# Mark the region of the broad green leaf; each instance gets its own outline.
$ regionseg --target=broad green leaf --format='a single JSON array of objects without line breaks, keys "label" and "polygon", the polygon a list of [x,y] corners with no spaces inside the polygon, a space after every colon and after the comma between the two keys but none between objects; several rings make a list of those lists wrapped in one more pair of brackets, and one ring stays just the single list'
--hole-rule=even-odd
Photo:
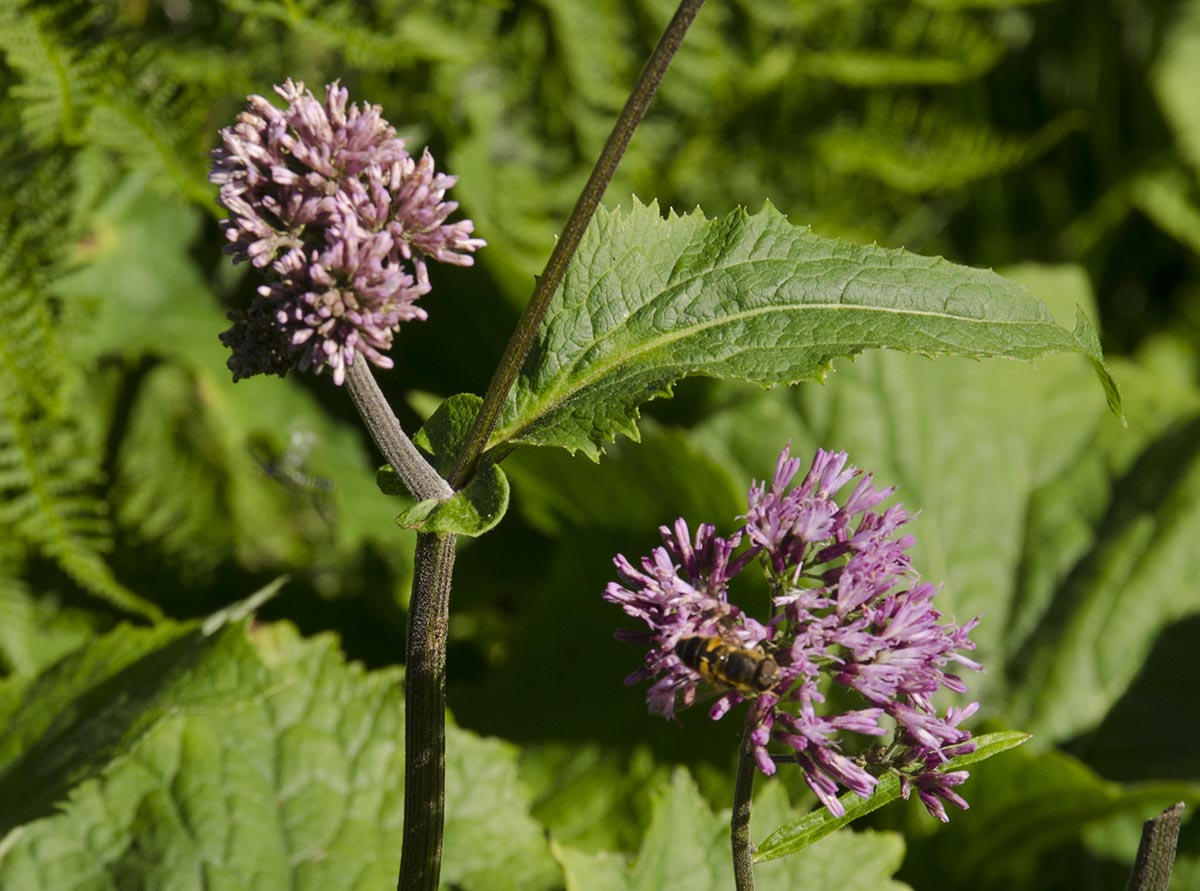
[{"label": "broad green leaf", "polygon": [[78,609],[65,609],[48,598],[38,598],[31,594],[20,580],[10,577],[0,567],[0,672],[33,675],[84,643],[95,632],[96,618]]},{"label": "broad green leaf", "polygon": [[[905,856],[905,840],[900,834],[892,832],[854,831],[847,829],[827,836],[809,847],[801,855],[755,864],[756,886],[766,891],[827,891],[832,888],[847,891],[908,891],[909,886],[890,878],[901,866]],[[781,783],[755,778],[764,788],[755,798],[752,810],[752,832],[757,835],[763,830],[756,828],[782,824],[794,814]]]},{"label": "broad green leaf", "polygon": [[[148,631],[119,630],[66,659],[35,684],[23,685],[13,703],[1,698],[4,800],[9,833],[0,849],[0,887],[28,890],[71,888],[120,891],[173,888],[244,889],[356,889],[393,886],[400,852],[403,767],[403,708],[398,671],[368,673],[343,661],[331,636],[302,641],[289,626],[237,623],[206,636],[196,627],[168,625]],[[479,891],[550,888],[561,882],[539,828],[528,815],[512,748],[450,727],[447,754],[447,832],[443,873],[446,885]]]},{"label": "broad green leaf", "polygon": [[568,891],[713,891],[733,887],[733,878],[728,843],[728,822],[713,814],[685,770],[676,768],[669,784],[656,790],[651,821],[638,854],[630,864],[610,853],[586,854],[556,844],[554,854],[563,867]]},{"label": "broad green leaf", "polygon": [[[714,814],[685,770],[676,770],[669,784],[655,790],[652,818],[638,854],[632,860],[611,852],[588,853],[555,840],[552,852],[563,866],[569,891],[724,891],[733,885],[729,843],[729,809]],[[907,886],[890,879],[903,858],[904,843],[899,836],[889,833],[855,833],[849,831],[832,836],[808,851],[803,858],[755,866],[755,886],[763,891],[823,891],[834,888],[850,891],[903,891]],[[752,808],[752,821],[780,819],[788,809],[786,794],[778,783],[768,782]]]},{"label": "broad green leaf", "polygon": [[564,529],[644,530],[651,538],[656,527],[673,522],[676,517],[701,518],[731,518],[745,509],[745,485],[703,450],[697,448],[685,433],[668,430],[651,419],[642,422],[642,441],[638,444],[617,441],[609,449],[602,463],[587,462],[554,449],[522,449],[505,460],[505,467],[517,493],[516,504],[529,522],[547,535],[561,535]]},{"label": "broad green leaf", "polygon": [[[1162,778],[1193,779],[1200,777],[1200,748],[1195,744],[1200,735],[1200,684],[1179,683],[1181,666],[1191,666],[1196,660],[1196,643],[1200,638],[1200,615],[1168,626],[1155,640],[1148,659],[1141,665],[1135,681],[1106,715],[1103,721],[1089,736],[1085,755],[1088,765],[1109,779],[1133,782]],[[1162,716],[1170,714],[1172,719],[1163,722]]]},{"label": "broad green leaf", "polygon": [[[755,861],[767,861],[797,853],[855,820],[896,800],[901,795],[900,780],[892,773],[881,778],[870,798],[864,799],[853,793],[846,793],[839,798],[846,811],[840,818],[822,808],[816,809],[798,820],[789,823],[772,832],[756,849]],[[1030,739],[1029,734],[1009,731],[989,734],[975,738],[976,751],[952,760],[943,770],[949,771],[958,770],[1019,745]],[[969,801],[971,797],[968,791],[964,795]]]},{"label": "broad green leaf", "polygon": [[558,843],[582,850],[634,850],[648,823],[654,791],[667,783],[668,769],[655,763],[644,745],[627,754],[608,747],[572,742],[523,746],[521,754],[521,776],[533,795],[532,813]]},{"label": "broad green leaf", "polygon": [[1166,168],[1149,172],[1136,178],[1130,185],[1130,197],[1134,204],[1162,230],[1190,249],[1195,255],[1200,255],[1200,174],[1192,174],[1181,168]]},{"label": "broad green leaf", "polygon": [[836,242],[791,224],[770,205],[754,216],[739,210],[716,222],[698,213],[662,219],[656,206],[637,205],[629,212],[599,211],[552,303],[491,442],[560,446],[595,457],[618,432],[635,438],[639,404],[670,392],[674,381],[691,374],[750,381],[764,385],[823,380],[834,358],[882,347],[934,356],[1035,358],[1049,352],[1081,353],[1092,363],[1116,412],[1120,404],[1115,384],[1104,367],[1095,330],[1080,311],[1073,333],[1059,327],[1046,309],[1021,286],[991,273],[894,250]]},{"label": "broad green leaf", "polygon": [[[171,713],[184,714],[196,707],[236,708],[242,697],[261,695],[266,685],[265,672],[252,660],[247,660],[244,635],[205,635],[198,630],[167,623],[150,630],[119,629],[61,661],[29,685],[0,700],[5,731],[0,740],[0,797],[10,803],[0,817],[0,833],[45,816],[83,781],[100,775],[113,760],[122,756]],[[209,672],[197,671],[197,666],[207,663]]]},{"label": "broad green leaf", "polygon": [[[455,533],[470,536],[481,535],[498,525],[507,509],[509,496],[509,483],[503,471],[490,459],[485,457],[466,486],[449,498],[421,501],[401,511],[396,521],[399,525],[422,532]],[[460,394],[445,401],[414,437],[413,442],[431,458],[433,466],[443,477],[448,477],[482,400],[472,394]],[[379,481],[384,492],[397,491],[394,471],[388,468]]]}]

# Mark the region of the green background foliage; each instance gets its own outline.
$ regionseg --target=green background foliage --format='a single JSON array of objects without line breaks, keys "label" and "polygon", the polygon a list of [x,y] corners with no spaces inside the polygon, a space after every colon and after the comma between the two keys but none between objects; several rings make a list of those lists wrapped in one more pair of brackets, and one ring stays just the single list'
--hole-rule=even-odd
[{"label": "green background foliage", "polygon": [[[526,446],[502,461],[512,500],[505,522],[461,548],[450,626],[446,883],[449,888],[728,889],[727,821],[737,717],[713,725],[697,710],[676,727],[646,715],[641,691],[620,685],[639,657],[611,636],[621,617],[599,598],[617,552],[641,556],[676,516],[730,530],[750,479],[767,476],[780,449],[844,448],[917,511],[915,563],[959,620],[979,614],[981,730],[1026,729],[1033,741],[978,766],[964,791],[973,808],[939,827],[916,804],[892,805],[795,856],[759,866],[760,888],[1110,888],[1122,885],[1143,819],[1176,799],[1200,805],[1195,655],[1200,593],[1200,1],[984,0],[708,0],[607,195],[610,209],[657,201],[700,228],[770,202],[797,227],[857,243],[860,257],[898,248],[999,272],[1030,289],[1068,331],[1083,305],[1122,384],[1129,430],[1114,421],[1084,357],[1058,354],[1027,364],[876,352],[834,361],[825,381],[766,391],[733,380],[687,380],[641,410],[639,443],[548,411],[509,414],[554,421],[599,460]],[[223,257],[206,155],[244,100],[291,75],[316,89],[336,77],[462,179],[452,193],[489,243],[473,270],[435,269],[429,322],[402,330],[384,386],[413,431],[451,394],[480,392],[636,72],[673,8],[670,0],[107,0],[0,4],[0,696],[0,888],[389,888],[398,859],[403,701],[399,689],[413,537],[375,486],[376,457],[346,398],[322,378],[230,380],[216,335],[256,283]],[[803,785],[787,774],[759,785],[755,840],[812,807]],[[287,584],[248,621],[196,623],[286,574]],[[1175,888],[1200,872],[1200,831],[1185,824]],[[447,522],[484,524],[491,501]],[[644,383],[648,395],[669,385],[675,373]]]}]

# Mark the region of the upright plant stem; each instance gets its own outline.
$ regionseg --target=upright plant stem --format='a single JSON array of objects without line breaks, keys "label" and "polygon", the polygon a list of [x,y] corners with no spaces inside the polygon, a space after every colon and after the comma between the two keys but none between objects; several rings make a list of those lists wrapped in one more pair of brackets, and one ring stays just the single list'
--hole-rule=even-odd
[{"label": "upright plant stem", "polygon": [[[445,645],[455,537],[424,534],[418,537],[415,575],[409,616],[406,681],[406,777],[403,846],[397,891],[435,891],[439,882],[444,812]],[[623,109],[503,355],[448,481],[455,491],[470,479],[493,431],[506,398],[533,343],[538,328],[626,147],[703,0],[683,0],[641,73],[632,94]]]},{"label": "upright plant stem", "polygon": [[1179,802],[1143,824],[1143,831],[1134,867],[1126,886],[1126,891],[1167,891],[1173,869],[1184,806],[1183,802]]},{"label": "upright plant stem", "polygon": [[[403,845],[398,887],[402,891],[436,891],[439,881],[444,814],[445,660],[449,597],[455,553],[455,535],[422,534],[418,536],[406,643],[405,782]],[[364,360],[349,366],[347,388],[378,448],[413,495],[420,500],[449,497],[454,491],[425,460],[405,434]]]},{"label": "upright plant stem", "polygon": [[642,70],[634,89],[622,110],[588,180],[523,313],[490,382],[479,411],[449,479],[456,490],[470,477],[494,429],[507,396],[532,345],[541,322],[590,221],[627,147],[635,129],[642,119],[671,61],[704,0],[681,0],[676,12]]},{"label": "upright plant stem", "polygon": [[413,590],[408,623],[406,675],[404,827],[397,891],[436,891],[439,883],[444,817],[445,744],[445,662],[449,599],[455,555],[456,536],[422,533],[417,540]]},{"label": "upright plant stem", "polygon": [[744,733],[739,753],[731,821],[731,838],[736,891],[754,891],[753,864],[753,849],[750,834],[751,801],[753,792],[755,765],[751,737],[751,729],[748,725]]}]

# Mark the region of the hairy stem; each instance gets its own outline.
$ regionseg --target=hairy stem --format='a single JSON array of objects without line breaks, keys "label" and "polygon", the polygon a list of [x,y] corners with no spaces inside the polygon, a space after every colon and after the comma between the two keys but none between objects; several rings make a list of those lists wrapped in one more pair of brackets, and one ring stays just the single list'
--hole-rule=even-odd
[{"label": "hairy stem", "polygon": [[449,485],[421,455],[402,429],[369,369],[365,360],[360,357],[348,367],[346,382],[349,392],[373,439],[380,451],[415,498],[422,500],[450,497],[454,492]]},{"label": "hairy stem", "polygon": [[1184,806],[1183,802],[1178,802],[1154,818],[1145,822],[1135,864],[1126,886],[1126,891],[1167,891],[1173,869]]},{"label": "hairy stem", "polygon": [[[449,598],[454,561],[456,536],[425,533],[418,536],[407,632],[405,688],[405,784],[403,842],[398,888],[403,891],[436,891],[439,882],[444,816],[445,683],[445,657]],[[366,364],[361,358],[348,368],[347,385],[351,396],[381,453],[418,500],[451,497],[453,490],[424,459],[402,429]]]},{"label": "hairy stem", "polygon": [[731,821],[731,839],[736,891],[754,891],[753,867],[753,847],[750,836],[751,802],[756,768],[751,737],[752,728],[748,725],[744,732],[739,754]]},{"label": "hairy stem", "polygon": [[642,119],[671,61],[704,0],[681,0],[676,12],[642,70],[634,89],[622,110],[543,272],[508,344],[488,387],[482,404],[449,479],[456,490],[471,476],[498,420],[503,404],[532,345],[541,322],[590,221],[628,145],[634,131]]},{"label": "hairy stem", "polygon": [[436,891],[439,883],[444,817],[445,745],[445,665],[449,599],[455,555],[456,536],[425,533],[418,535],[412,596],[408,622],[405,683],[405,771],[403,845],[397,891]]}]

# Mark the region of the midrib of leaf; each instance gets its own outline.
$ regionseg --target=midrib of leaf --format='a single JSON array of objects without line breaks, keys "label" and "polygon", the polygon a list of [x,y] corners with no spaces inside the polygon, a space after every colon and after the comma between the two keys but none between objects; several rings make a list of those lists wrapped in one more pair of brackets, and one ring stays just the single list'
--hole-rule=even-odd
[{"label": "midrib of leaf", "polygon": [[[826,302],[773,304],[727,314],[681,329],[674,329],[643,342],[643,345],[617,355],[611,360],[597,365],[574,386],[548,388],[535,405],[541,412],[529,416],[524,422],[497,429],[493,434],[489,447],[513,439],[558,407],[569,402],[576,394],[589,388],[624,365],[631,365],[641,356],[678,341],[715,327],[776,312],[781,313],[835,311],[945,319],[961,325],[975,324],[992,328],[1005,325],[1042,325],[1055,334],[1058,330],[1049,322],[1029,320],[1002,320],[974,319],[945,312]],[[791,343],[787,349],[820,348],[830,352],[852,349],[859,341],[820,340],[810,339]],[[743,261],[716,268],[680,283],[677,291],[713,273],[734,270],[741,266],[763,264],[771,260],[758,261]],[[580,353],[584,356],[603,343],[614,339],[628,328],[614,327],[588,344]],[[555,375],[561,380],[581,363],[577,361]],[[843,291],[868,270],[859,270],[842,286]],[[729,355],[733,357],[750,349],[733,350]],[[651,308],[654,301],[650,301],[638,310]],[[1057,342],[1065,344],[1065,338],[1058,337]]]}]

